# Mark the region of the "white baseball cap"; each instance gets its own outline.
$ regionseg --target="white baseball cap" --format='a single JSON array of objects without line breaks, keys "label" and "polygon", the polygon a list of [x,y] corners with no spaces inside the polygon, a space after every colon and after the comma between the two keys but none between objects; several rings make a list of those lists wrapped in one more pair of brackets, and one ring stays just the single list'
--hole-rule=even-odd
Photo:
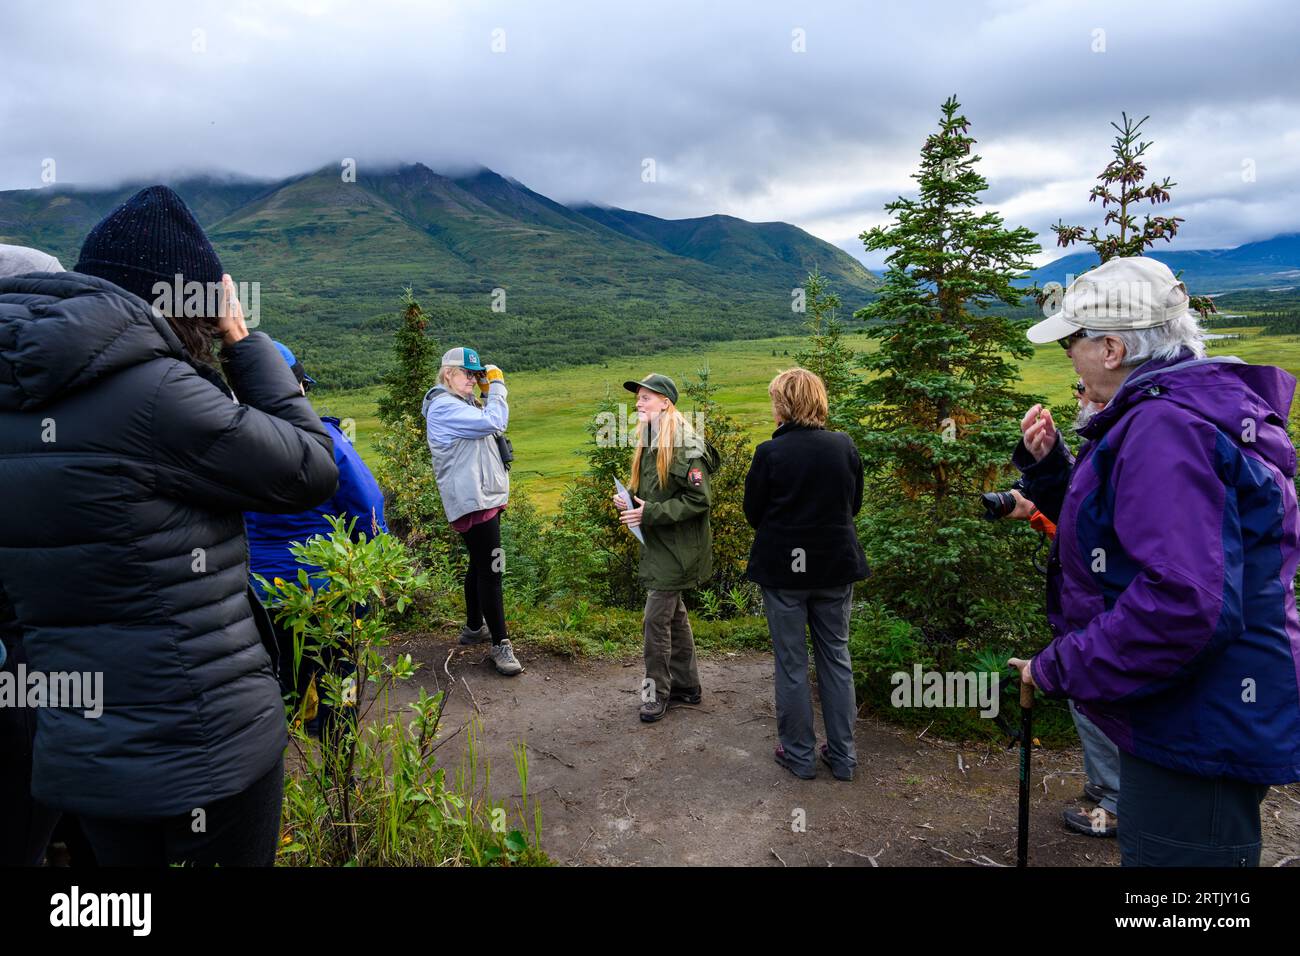
[{"label": "white baseball cap", "polygon": [[1189,297],[1184,284],[1175,277],[1167,265],[1152,258],[1138,256],[1113,258],[1078,277],[1065,289],[1060,310],[1029,329],[1027,335],[1032,343],[1046,343],[1063,339],[1083,329],[1099,331],[1118,331],[1158,327],[1186,313],[1189,305]]}]

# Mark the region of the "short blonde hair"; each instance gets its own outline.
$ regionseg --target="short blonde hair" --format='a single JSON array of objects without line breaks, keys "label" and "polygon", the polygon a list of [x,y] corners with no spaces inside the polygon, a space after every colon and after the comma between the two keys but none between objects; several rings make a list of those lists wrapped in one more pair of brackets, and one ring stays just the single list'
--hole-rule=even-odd
[{"label": "short blonde hair", "polygon": [[828,397],[823,381],[818,375],[803,368],[792,368],[778,374],[771,382],[768,389],[774,410],[782,422],[792,422],[811,427],[824,427],[828,416]]}]

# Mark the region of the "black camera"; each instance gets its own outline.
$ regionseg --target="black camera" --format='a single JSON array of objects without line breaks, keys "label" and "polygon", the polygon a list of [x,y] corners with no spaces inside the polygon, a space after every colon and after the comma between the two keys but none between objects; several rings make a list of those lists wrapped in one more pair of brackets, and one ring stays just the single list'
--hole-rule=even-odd
[{"label": "black camera", "polygon": [[[1017,505],[1016,496],[1010,490],[982,493],[980,497],[985,509],[984,518],[990,521],[995,521],[1009,516],[1015,509]],[[1023,493],[1023,480],[1018,480],[1010,488]]]}]

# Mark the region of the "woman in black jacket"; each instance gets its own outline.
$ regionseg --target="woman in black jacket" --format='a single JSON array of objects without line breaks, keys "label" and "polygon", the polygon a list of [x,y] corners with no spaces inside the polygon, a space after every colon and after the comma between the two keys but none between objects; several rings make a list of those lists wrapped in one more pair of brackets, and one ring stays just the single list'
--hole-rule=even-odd
[{"label": "woman in black jacket", "polygon": [[[0,279],[0,486],[5,490],[5,519],[0,525],[0,584],[21,629],[29,672],[82,674],[102,688],[95,709],[52,700],[38,710],[31,789],[36,800],[78,815],[100,865],[192,863],[271,864],[277,847],[286,734],[268,619],[248,587],[243,510],[301,512],[331,496],[338,480],[330,438],[268,336],[247,330],[232,284],[191,213],[171,190],[154,186],[134,196],[90,232],[75,272]],[[176,280],[222,290],[220,315],[177,314],[170,288]],[[211,355],[214,334],[223,342],[220,362],[239,401],[233,399]]]},{"label": "woman in black jacket", "polygon": [[775,703],[778,720],[777,762],[802,779],[815,777],[815,734],[806,649],[806,628],[811,630],[827,742],[819,753],[837,779],[851,780],[857,760],[852,730],[857,713],[847,641],[853,585],[869,573],[853,520],[862,503],[863,469],[855,444],[846,434],[824,429],[829,406],[824,385],[817,375],[798,367],[779,374],[768,387],[777,428],[772,439],[758,445],[746,479],[743,511],[756,531],[746,575],[761,586],[775,656]]}]

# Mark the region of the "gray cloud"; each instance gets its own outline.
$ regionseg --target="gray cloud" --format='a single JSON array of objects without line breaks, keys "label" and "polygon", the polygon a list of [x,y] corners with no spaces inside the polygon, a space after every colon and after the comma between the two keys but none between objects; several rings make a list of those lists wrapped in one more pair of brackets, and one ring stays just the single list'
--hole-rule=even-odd
[{"label": "gray cloud", "polygon": [[[1300,14],[1289,0],[1203,3],[1089,4],[1019,0],[893,4],[763,2],[622,4],[493,2],[438,4],[310,0],[115,4],[6,0],[0,51],[0,189],[39,186],[43,159],[54,158],[60,181],[96,184],[200,169],[276,178],[353,157],[364,165],[419,160],[437,168],[481,162],[561,201],[590,200],[676,218],[722,212],[752,219],[791,221],[861,257],[860,230],[884,220],[883,202],[911,189],[917,150],[935,125],[941,100],[955,91],[972,121],[994,201],[1011,222],[1035,228],[1050,251],[1052,221],[1098,223],[1101,211],[1086,202],[1087,189],[1108,158],[1109,124],[1122,110],[1151,115],[1152,171],[1180,182],[1170,212],[1188,219],[1178,247],[1223,246],[1300,228],[1300,92],[1293,73]],[[646,157],[657,162],[657,182],[641,181]],[[792,50],[795,30],[804,30],[806,53]],[[1253,163],[1255,181],[1242,179],[1245,162]]]}]

